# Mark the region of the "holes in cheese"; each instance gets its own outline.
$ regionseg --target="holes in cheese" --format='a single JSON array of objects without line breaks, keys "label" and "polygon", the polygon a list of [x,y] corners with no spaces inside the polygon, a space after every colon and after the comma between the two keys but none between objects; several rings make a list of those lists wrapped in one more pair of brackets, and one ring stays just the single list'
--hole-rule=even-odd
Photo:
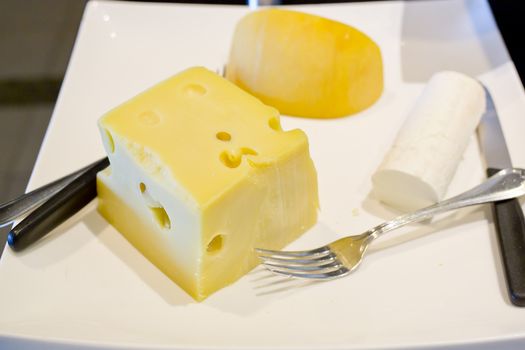
[{"label": "holes in cheese", "polygon": [[108,150],[110,153],[114,153],[115,149],[115,144],[112,136],[108,129],[104,129],[105,141],[106,141],[105,143],[107,146]]},{"label": "holes in cheese", "polygon": [[143,182],[139,182],[139,189],[141,194],[144,201],[148,207],[161,207],[160,203],[152,197],[148,190],[147,191],[147,187]]},{"label": "holes in cheese", "polygon": [[482,86],[474,79],[456,72],[446,71],[436,74],[432,77],[402,126],[393,145],[380,166],[372,178],[374,196],[383,202],[395,208],[405,211],[412,211],[432,204],[442,199],[485,108],[485,95]]},{"label": "holes in cheese", "polygon": [[158,124],[159,124],[161,119],[159,115],[153,111],[146,111],[141,113],[137,116],[141,124],[148,126],[154,126]]},{"label": "holes in cheese", "polygon": [[238,151],[234,151],[234,152],[226,150],[221,153],[219,158],[224,165],[230,168],[237,168],[241,164],[243,156],[247,156],[250,155],[254,156],[258,154],[256,151],[248,147],[241,147]]},{"label": "holes in cheese", "polygon": [[219,234],[218,234],[210,240],[211,241],[207,244],[206,251],[209,253],[216,253],[220,251],[222,249],[223,245],[223,235]]},{"label": "holes in cheese", "polygon": [[199,84],[188,84],[184,89],[186,95],[190,97],[198,96],[202,96],[206,94],[207,92],[207,88]]},{"label": "holes in cheese", "polygon": [[170,229],[171,227],[171,221],[165,209],[161,206],[162,207],[150,207],[150,209],[155,220],[160,227],[164,229]]},{"label": "holes in cheese", "polygon": [[242,155],[257,155],[258,153],[254,150],[250,148],[246,147],[242,147],[241,150]]},{"label": "holes in cheese", "polygon": [[224,141],[230,141],[231,139],[231,135],[227,132],[221,131],[216,134],[216,138],[219,140]]},{"label": "holes in cheese", "polygon": [[163,229],[171,229],[171,221],[166,211],[162,205],[158,201],[153,198],[147,189],[147,187],[144,182],[139,182],[139,188],[140,192],[145,203],[150,210],[156,223]]},{"label": "holes in cheese", "polygon": [[231,168],[235,168],[239,166],[241,162],[241,157],[238,156],[229,151],[223,151],[220,155],[220,159],[221,161],[226,167]]},{"label": "holes in cheese", "polygon": [[269,119],[268,124],[270,128],[276,131],[281,131],[282,129],[280,123],[280,121],[278,117],[273,117]]}]

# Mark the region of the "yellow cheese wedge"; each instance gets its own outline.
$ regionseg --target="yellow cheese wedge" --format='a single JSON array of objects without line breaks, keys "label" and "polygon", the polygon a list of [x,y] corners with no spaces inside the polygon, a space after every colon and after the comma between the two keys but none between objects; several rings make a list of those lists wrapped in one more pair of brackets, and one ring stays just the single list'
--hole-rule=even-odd
[{"label": "yellow cheese wedge", "polygon": [[281,113],[294,116],[324,118],[340,117],[356,113],[370,106],[380,97],[383,89],[383,70],[380,49],[367,35],[348,25],[321,17],[289,10],[275,9],[265,9],[249,13],[240,20],[235,29],[229,60],[226,69],[226,77],[267,104],[276,107]]},{"label": "yellow cheese wedge", "polygon": [[99,128],[112,166],[99,174],[97,181],[100,213],[116,228],[149,260],[197,300],[202,300],[215,291],[233,282],[258,264],[254,251],[255,247],[280,249],[303,233],[316,222],[318,203],[316,170],[310,157],[307,136],[300,130],[282,131],[278,111],[264,104],[225,79],[203,68],[195,67],[182,72],[140,94],[100,118]]}]

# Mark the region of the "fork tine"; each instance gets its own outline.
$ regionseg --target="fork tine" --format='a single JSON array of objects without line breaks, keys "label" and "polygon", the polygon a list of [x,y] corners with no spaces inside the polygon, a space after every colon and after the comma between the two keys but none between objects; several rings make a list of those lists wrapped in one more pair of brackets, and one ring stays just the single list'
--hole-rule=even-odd
[{"label": "fork tine", "polygon": [[298,272],[326,272],[330,270],[335,270],[343,266],[338,260],[330,260],[329,262],[321,264],[307,265],[300,265],[284,263],[280,264],[272,262],[263,262],[263,265],[269,268],[274,269],[278,269],[283,271]]},{"label": "fork tine", "polygon": [[336,255],[331,252],[329,254],[320,256],[315,256],[311,258],[307,257],[293,258],[286,258],[271,256],[260,255],[259,257],[264,263],[279,264],[277,265],[298,266],[304,265],[313,266],[317,266],[325,264],[332,262],[337,259]]},{"label": "fork tine", "polygon": [[332,270],[327,272],[295,272],[273,268],[267,266],[268,269],[274,273],[290,277],[300,278],[305,279],[328,280],[333,279],[347,275],[351,271],[343,266],[336,270]]},{"label": "fork tine", "polygon": [[255,248],[256,252],[260,255],[280,257],[285,257],[292,258],[296,257],[319,256],[326,255],[330,253],[330,249],[325,246],[319,248],[311,250],[299,251],[283,251],[263,249],[259,248]]}]

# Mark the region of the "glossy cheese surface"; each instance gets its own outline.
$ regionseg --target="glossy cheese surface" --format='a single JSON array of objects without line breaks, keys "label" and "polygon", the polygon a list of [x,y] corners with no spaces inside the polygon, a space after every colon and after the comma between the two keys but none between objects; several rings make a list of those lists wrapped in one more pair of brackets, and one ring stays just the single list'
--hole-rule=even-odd
[{"label": "glossy cheese surface", "polygon": [[104,115],[99,121],[100,130],[111,164],[110,168],[98,176],[99,210],[124,236],[152,262],[196,299],[201,300],[214,291],[234,281],[258,264],[252,248],[257,247],[281,248],[316,223],[318,205],[316,172],[309,154],[307,137],[301,130],[281,131],[278,112],[214,73],[199,67],[186,70],[160,83]]},{"label": "glossy cheese surface", "polygon": [[383,69],[380,49],[372,39],[362,32],[346,24],[310,14],[280,9],[265,9],[249,13],[240,20],[235,30],[226,71],[226,77],[267,104],[275,107],[283,114],[305,117],[324,118],[340,117],[356,113],[370,106],[380,97],[383,89]]}]

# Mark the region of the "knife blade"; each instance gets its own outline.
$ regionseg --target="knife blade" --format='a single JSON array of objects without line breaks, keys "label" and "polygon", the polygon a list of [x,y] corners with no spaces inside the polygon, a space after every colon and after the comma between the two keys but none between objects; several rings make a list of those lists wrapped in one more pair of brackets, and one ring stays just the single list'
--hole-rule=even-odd
[{"label": "knife blade", "polygon": [[[525,306],[525,222],[522,208],[517,198],[493,203],[492,207],[493,219],[498,239],[500,253],[504,269],[508,292],[512,303],[517,306]],[[503,132],[493,100],[488,89],[484,86],[486,98],[486,110],[477,129],[481,149],[487,165],[487,176],[490,176],[502,169],[512,167],[511,158],[505,140]]]}]

